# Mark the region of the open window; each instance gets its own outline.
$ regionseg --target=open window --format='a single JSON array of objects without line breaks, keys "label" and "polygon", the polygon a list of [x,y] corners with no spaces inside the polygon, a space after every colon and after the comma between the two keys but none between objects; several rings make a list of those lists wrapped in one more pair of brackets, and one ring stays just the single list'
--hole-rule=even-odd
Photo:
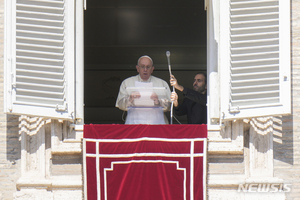
[{"label": "open window", "polygon": [[[171,1],[167,0],[141,1],[124,0],[120,1],[113,1],[109,0],[99,1],[88,1],[85,16],[85,97],[85,123],[103,124],[104,123],[110,124],[114,123],[123,124],[126,113],[115,107],[116,100],[121,82],[128,77],[137,75],[136,64],[139,57],[143,55],[149,55],[154,61],[154,70],[153,75],[162,79],[169,83],[169,76],[166,50],[171,52],[170,61],[171,59],[172,72],[181,84],[187,87],[192,87],[194,77],[197,71],[202,71],[206,72],[206,13],[203,0],[197,1]],[[178,117],[180,123],[186,123],[186,116]],[[169,112],[165,116],[170,117]],[[172,123],[177,123],[174,119]],[[179,100],[184,99],[181,96]]]}]

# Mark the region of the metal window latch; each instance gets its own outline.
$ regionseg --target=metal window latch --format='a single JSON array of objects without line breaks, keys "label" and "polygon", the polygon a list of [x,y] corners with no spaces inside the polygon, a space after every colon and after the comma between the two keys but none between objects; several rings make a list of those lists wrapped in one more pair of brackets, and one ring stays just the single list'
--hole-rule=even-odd
[{"label": "metal window latch", "polygon": [[240,113],[240,110],[238,106],[234,107],[229,106],[229,113],[236,114],[236,113]]},{"label": "metal window latch", "polygon": [[58,105],[57,103],[55,110],[61,112],[63,112],[67,110],[67,104],[68,103],[64,102],[64,105]]},{"label": "metal window latch", "polygon": [[16,81],[14,75],[15,77],[14,73],[11,73],[11,77],[12,89],[16,89]]}]

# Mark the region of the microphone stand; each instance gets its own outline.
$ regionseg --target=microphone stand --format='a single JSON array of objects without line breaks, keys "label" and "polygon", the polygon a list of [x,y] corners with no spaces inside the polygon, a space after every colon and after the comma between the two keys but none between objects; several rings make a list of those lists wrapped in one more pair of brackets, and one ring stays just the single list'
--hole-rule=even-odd
[{"label": "microphone stand", "polygon": [[[168,65],[170,77],[171,77],[172,74],[171,71],[170,56],[170,52],[168,51],[167,50],[166,54],[168,62]],[[173,124],[173,106],[174,102],[172,100],[171,104],[170,115],[170,124]],[[175,90],[174,85],[173,87],[173,93]]]}]

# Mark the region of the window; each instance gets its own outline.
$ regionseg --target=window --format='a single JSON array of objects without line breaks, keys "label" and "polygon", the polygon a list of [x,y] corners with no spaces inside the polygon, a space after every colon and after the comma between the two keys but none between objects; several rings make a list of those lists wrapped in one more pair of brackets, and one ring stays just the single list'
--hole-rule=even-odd
[{"label": "window", "polygon": [[[220,86],[220,90],[214,91],[215,87],[210,87],[210,93],[212,97],[209,102],[210,106],[210,117],[212,121],[219,121],[213,118],[221,118],[221,120],[288,114],[291,112],[291,90],[290,67],[290,10],[289,1],[279,0],[267,1],[261,0],[255,1],[228,0],[220,2],[220,6],[219,27],[214,24],[209,27],[212,32],[219,28],[221,33],[216,39],[218,42],[211,41],[210,45],[218,45],[213,52],[219,54],[218,65],[217,69],[215,66],[216,61],[210,60],[210,83],[216,81]],[[220,100],[220,105],[214,102],[216,98]],[[220,112],[215,108],[220,106]],[[220,77],[220,81],[216,80]],[[217,20],[213,23],[218,23]]]},{"label": "window", "polygon": [[44,0],[46,1],[17,0],[15,1],[6,1],[5,42],[5,84],[5,112],[15,114],[24,114],[34,116],[43,116],[53,118],[75,120],[75,28],[75,2],[62,0],[52,1]]},{"label": "window", "polygon": [[[121,82],[125,79],[131,76],[138,75],[135,66],[138,58],[145,54],[153,58],[155,68],[153,75],[169,82],[169,76],[166,51],[171,51],[171,59],[172,71],[182,85],[192,87],[194,77],[196,72],[201,71],[206,71],[206,14],[203,1],[171,1],[167,0],[139,1],[126,0],[118,1],[105,0],[101,1],[87,1],[87,9],[85,13],[85,82],[84,86],[85,96],[85,123],[118,123],[123,124],[122,117],[123,111],[115,107],[116,100]],[[180,122],[185,123],[186,115],[179,118]],[[171,115],[167,112],[165,116],[169,117]],[[179,100],[184,99],[181,95]]]}]

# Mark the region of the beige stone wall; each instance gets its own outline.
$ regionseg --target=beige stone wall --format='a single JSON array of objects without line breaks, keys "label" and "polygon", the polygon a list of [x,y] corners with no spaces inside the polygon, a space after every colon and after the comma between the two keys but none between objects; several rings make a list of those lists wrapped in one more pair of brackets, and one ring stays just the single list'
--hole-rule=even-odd
[{"label": "beige stone wall", "polygon": [[[20,176],[20,155],[21,147],[19,139],[18,126],[18,116],[10,116],[6,117],[3,113],[2,105],[1,106],[0,123],[0,200],[8,200],[13,199],[13,194],[16,190],[16,182]],[[2,99],[2,92],[1,97]],[[1,82],[2,84],[2,79]]]},{"label": "beige stone wall", "polygon": [[274,175],[282,179],[287,183],[292,183],[292,191],[286,194],[288,200],[300,200],[300,111],[300,44],[300,0],[291,0],[291,35],[292,39],[291,44],[292,82],[292,116],[287,116],[282,118],[282,131],[279,127],[279,131],[274,133]]}]

